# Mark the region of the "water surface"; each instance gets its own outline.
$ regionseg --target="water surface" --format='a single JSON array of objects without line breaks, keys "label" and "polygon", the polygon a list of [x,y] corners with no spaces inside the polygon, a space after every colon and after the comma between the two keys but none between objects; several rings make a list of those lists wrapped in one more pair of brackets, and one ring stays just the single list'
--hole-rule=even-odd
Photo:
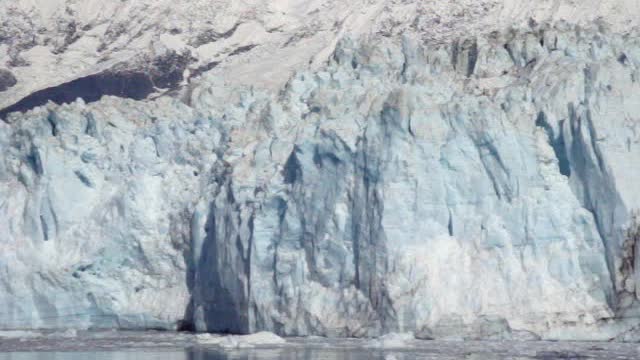
[{"label": "water surface", "polygon": [[222,348],[216,345],[204,344],[193,334],[160,332],[124,332],[106,331],[77,333],[73,332],[41,333],[27,332],[0,336],[0,360],[78,360],[82,359],[113,360],[257,360],[290,359],[313,360],[410,360],[418,359],[447,360],[467,359],[472,360],[552,360],[558,359],[587,360],[592,359],[623,360],[640,359],[638,344],[605,342],[535,342],[513,341],[433,341],[411,340],[389,348],[381,348],[371,341],[359,339],[289,338],[284,345],[255,344],[248,348]]}]

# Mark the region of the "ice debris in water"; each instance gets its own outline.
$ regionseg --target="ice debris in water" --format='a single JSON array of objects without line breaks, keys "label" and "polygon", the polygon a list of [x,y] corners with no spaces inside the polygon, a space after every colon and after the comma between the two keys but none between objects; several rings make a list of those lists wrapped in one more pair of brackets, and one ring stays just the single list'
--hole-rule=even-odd
[{"label": "ice debris in water", "polygon": [[404,333],[390,333],[369,341],[366,343],[366,347],[379,348],[401,348],[408,347],[409,345],[415,338],[414,334],[410,332]]},{"label": "ice debris in water", "polygon": [[48,337],[55,338],[75,338],[79,335],[76,329],[69,329],[62,331],[58,331],[48,335]]},{"label": "ice debris in water", "polygon": [[208,345],[215,345],[224,348],[252,348],[258,346],[269,346],[285,344],[286,340],[270,332],[260,332],[250,335],[229,335],[225,336],[212,334],[200,334],[196,336],[198,343]]},{"label": "ice debris in water", "polygon": [[15,331],[0,331],[0,338],[16,339],[19,338],[32,338],[41,336],[42,334],[38,332],[34,331],[13,330]]}]

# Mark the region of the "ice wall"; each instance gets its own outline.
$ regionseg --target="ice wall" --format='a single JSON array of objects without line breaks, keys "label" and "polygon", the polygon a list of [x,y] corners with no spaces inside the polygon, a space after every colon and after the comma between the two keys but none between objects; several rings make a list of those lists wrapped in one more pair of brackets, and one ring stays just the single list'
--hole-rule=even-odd
[{"label": "ice wall", "polygon": [[213,76],[192,91],[188,106],[167,98],[146,102],[108,98],[94,104],[48,105],[0,124],[0,144],[4,153],[0,165],[0,280],[0,328],[65,327],[175,328],[193,326],[199,331],[246,333],[268,330],[284,335],[368,336],[412,330],[420,338],[611,338],[636,327],[638,276],[631,214],[640,207],[639,175],[640,45],[637,36],[616,35],[604,29],[531,24],[528,28],[434,45],[413,37],[391,38],[380,36],[340,42],[327,65],[318,71],[298,72],[277,95],[246,88],[233,91],[232,102],[221,104],[217,79]]}]

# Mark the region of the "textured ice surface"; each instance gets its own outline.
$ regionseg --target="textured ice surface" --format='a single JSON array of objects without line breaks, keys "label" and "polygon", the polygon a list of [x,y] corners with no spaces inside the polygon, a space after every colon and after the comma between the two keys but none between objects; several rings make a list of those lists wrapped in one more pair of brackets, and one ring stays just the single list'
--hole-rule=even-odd
[{"label": "textured ice surface", "polygon": [[319,70],[298,72],[278,94],[255,89],[222,87],[214,75],[193,89],[185,102],[165,97],[150,102],[107,98],[91,104],[47,105],[0,124],[0,328],[174,328],[192,326],[201,331],[244,333],[269,331],[282,335],[369,336],[409,332],[422,339],[637,339],[638,271],[632,212],[640,208],[640,132],[639,36],[614,33],[604,28],[530,23],[530,27],[441,43],[425,42],[418,36],[373,36],[365,40],[343,40]]}]

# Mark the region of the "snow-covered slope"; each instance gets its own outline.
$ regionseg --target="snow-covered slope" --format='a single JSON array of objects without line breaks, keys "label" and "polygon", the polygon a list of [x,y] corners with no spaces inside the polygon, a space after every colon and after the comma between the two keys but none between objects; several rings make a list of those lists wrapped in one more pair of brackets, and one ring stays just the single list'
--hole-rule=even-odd
[{"label": "snow-covered slope", "polygon": [[[24,110],[52,99],[59,103],[72,101],[78,94],[97,99],[100,94],[119,95],[140,99],[154,91],[165,92],[190,82],[212,68],[223,83],[231,85],[250,85],[277,91],[297,69],[322,66],[340,38],[372,34],[397,38],[401,33],[411,32],[432,43],[449,43],[457,38],[488,34],[493,31],[526,25],[530,22],[565,21],[574,24],[589,24],[596,21],[618,32],[625,32],[635,25],[636,16],[640,11],[640,0],[595,1],[553,0],[530,1],[524,0],[358,0],[352,1],[330,0],[231,1],[226,0],[20,0],[1,2],[0,7],[0,72],[9,71],[18,82],[6,91],[0,84],[0,117],[4,117],[2,110],[24,99],[22,103],[8,110]],[[103,86],[95,86],[92,78],[56,91],[54,87],[101,73]]]},{"label": "snow-covered slope", "polygon": [[[91,8],[92,1],[73,4],[68,16],[127,24],[119,37],[132,37],[131,27],[141,22],[138,41],[115,40],[104,48],[120,63],[115,70],[75,59],[78,73],[57,71],[58,80],[40,86],[11,69],[18,82],[3,93],[14,100],[34,90],[76,79],[55,91],[73,94],[91,84],[140,85],[135,68],[147,55],[149,78],[173,88],[165,94],[133,93],[138,100],[107,97],[89,104],[81,100],[61,106],[50,103],[23,114],[9,114],[0,127],[0,328],[83,327],[158,328],[194,327],[198,330],[249,333],[266,330],[285,335],[373,336],[391,332],[414,332],[418,338],[512,338],[633,339],[637,334],[640,223],[634,215],[640,207],[636,180],[640,175],[640,41],[631,16],[639,2],[410,2],[325,3],[295,2],[215,4],[211,2],[118,2],[120,7]],[[36,7],[42,19],[61,19],[58,6]],[[71,62],[78,39],[57,55]],[[21,1],[13,7],[26,11],[31,5]],[[56,92],[46,91],[35,97],[41,100]],[[49,69],[34,63],[32,73]],[[56,31],[41,31],[52,40]],[[220,62],[206,71],[207,61]],[[166,15],[176,23],[158,21]]]}]

